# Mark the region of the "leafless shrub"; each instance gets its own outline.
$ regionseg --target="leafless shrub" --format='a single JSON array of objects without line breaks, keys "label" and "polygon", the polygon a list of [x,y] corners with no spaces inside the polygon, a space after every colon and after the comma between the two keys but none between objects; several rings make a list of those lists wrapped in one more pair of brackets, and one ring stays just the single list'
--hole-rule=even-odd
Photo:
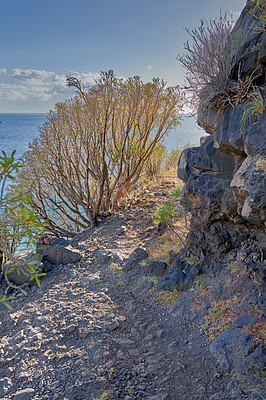
[{"label": "leafless shrub", "polygon": [[56,106],[55,111],[50,112],[44,125],[41,129],[41,136],[31,144],[30,149],[23,157],[23,168],[19,176],[18,185],[25,187],[33,193],[33,207],[43,219],[47,220],[50,230],[57,234],[71,236],[89,226],[95,226],[98,215],[106,215],[117,206],[120,200],[126,195],[142,174],[157,144],[169,130],[175,126],[180,119],[179,113],[184,105],[184,93],[177,87],[166,88],[166,83],[156,78],[150,83],[145,84],[137,77],[124,80],[116,78],[112,71],[103,74],[94,87],[85,92],[78,80],[69,77],[68,84],[76,88],[78,94],[73,98]]},{"label": "leafless shrub", "polygon": [[182,55],[178,55],[177,59],[181,62],[185,69],[186,88],[191,95],[190,101],[192,110],[196,113],[200,102],[202,107],[225,108],[232,103],[231,95],[232,95],[231,89],[238,90],[237,84],[231,81],[230,76],[233,68],[244,54],[250,51],[249,49],[244,49],[244,45],[249,35],[249,31],[238,30],[232,33],[234,22],[227,13],[223,15],[220,13],[219,19],[201,20],[200,27],[192,30],[186,29],[191,38],[191,44],[188,40],[184,45],[187,54]]}]

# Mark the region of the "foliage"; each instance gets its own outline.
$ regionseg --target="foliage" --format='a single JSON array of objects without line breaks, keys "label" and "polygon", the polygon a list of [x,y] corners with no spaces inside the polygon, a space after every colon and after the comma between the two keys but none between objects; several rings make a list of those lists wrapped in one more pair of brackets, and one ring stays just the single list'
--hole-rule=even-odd
[{"label": "foliage", "polygon": [[170,201],[166,202],[156,210],[154,217],[154,220],[158,223],[168,223],[168,221],[172,221],[174,218],[178,217],[178,215],[175,209],[175,205],[174,202]]},{"label": "foliage", "polygon": [[266,171],[266,157],[260,156],[262,157],[258,157],[257,166],[259,168],[263,170],[264,171]]},{"label": "foliage", "polygon": [[188,142],[182,149],[172,149],[168,154],[165,161],[164,166],[164,170],[167,171],[171,170],[172,169],[177,169],[179,159],[184,149],[193,147],[197,147],[197,145],[196,144],[192,144]]},{"label": "foliage", "polygon": [[172,149],[170,153],[168,154],[165,163],[165,167],[164,165],[165,170],[174,169],[172,168],[176,169],[178,164],[178,161],[182,152],[182,150],[176,149]]},{"label": "foliage", "polygon": [[196,288],[203,294],[206,295],[209,293],[209,286],[206,282],[200,281],[198,281],[197,284]]},{"label": "foliage", "polygon": [[240,123],[240,128],[241,132],[242,132],[250,127],[255,120],[258,119],[261,114],[263,114],[264,110],[264,103],[263,98],[259,90],[254,90],[252,94],[250,95],[248,100],[243,109],[243,112]]},{"label": "foliage", "polygon": [[232,307],[237,301],[237,297],[234,298],[213,303],[211,308],[208,313],[205,317],[202,326],[203,329],[212,342],[220,333],[226,329],[236,320],[239,315],[239,313],[232,311]]},{"label": "foliage", "polygon": [[153,299],[159,302],[163,305],[168,307],[172,307],[177,301],[180,293],[175,289],[172,291],[158,291],[154,285],[152,289],[150,289],[151,296],[152,294]]},{"label": "foliage", "polygon": [[180,197],[184,186],[184,183],[182,183],[178,184],[175,188],[173,188],[170,194],[170,196],[176,199]]},{"label": "foliage", "polygon": [[[31,195],[19,193],[10,190],[5,194],[5,185],[10,180],[14,180],[14,175],[21,166],[20,163],[15,161],[15,152],[12,153],[10,157],[3,151],[0,157],[0,244],[0,268],[8,261],[11,260],[14,266],[10,270],[5,272],[5,276],[10,286],[14,286],[9,282],[7,274],[17,267],[18,275],[20,272],[16,259],[16,252],[31,248],[36,245],[38,239],[44,231],[43,225],[39,222],[37,217],[29,207],[31,200]],[[39,285],[39,277],[43,275],[39,273],[39,263],[27,263],[27,271],[30,280],[36,280]],[[0,301],[10,309],[7,302],[10,298],[3,297]]]},{"label": "foliage", "polygon": [[[241,57],[254,49],[244,49],[244,45],[250,34],[249,30],[244,31],[239,29],[233,33],[234,20],[227,14],[220,14],[220,18],[208,20],[202,19],[200,27],[191,30],[185,29],[191,38],[191,44],[188,40],[184,45],[186,54],[176,56],[185,69],[186,89],[191,93],[191,106],[193,111],[197,112],[200,101],[203,108],[207,107],[226,108],[229,104],[242,102],[246,94],[246,90],[243,91],[243,82],[237,82],[231,81],[230,77],[233,67],[237,64]],[[250,79],[245,82],[245,88],[249,89],[251,82],[257,77],[255,72]],[[234,95],[234,100],[231,99]]]},{"label": "foliage", "polygon": [[4,296],[0,299],[0,303],[3,303],[11,312],[13,309],[8,302],[13,299],[13,296],[9,296],[9,297]]},{"label": "foliage", "polygon": [[260,31],[265,32],[266,30],[266,1],[264,0],[252,0],[253,5],[249,11],[249,13],[255,17],[258,20],[259,24],[260,25],[254,24],[253,28],[257,31]]},{"label": "foliage", "polygon": [[158,223],[165,223],[171,231],[175,233],[178,237],[183,247],[184,247],[184,243],[181,237],[178,232],[174,229],[173,224],[174,220],[179,218],[182,214],[181,210],[177,209],[174,201],[167,201],[169,202],[165,202],[162,206],[158,207],[154,215],[154,221]]},{"label": "foliage", "polygon": [[265,345],[266,345],[266,321],[264,320],[262,320],[250,325],[245,328],[246,333],[250,333],[254,335],[254,341],[255,345],[259,345],[257,344],[262,343]]},{"label": "foliage", "polygon": [[156,146],[161,140],[180,120],[179,114],[185,102],[184,93],[177,87],[166,87],[165,82],[157,79],[145,84],[137,77],[125,80],[115,77],[112,71],[101,74],[101,78],[88,91],[84,91],[79,81],[73,77],[68,78],[68,85],[76,87],[77,95],[73,98],[55,106],[55,110],[50,112],[44,125],[40,130],[40,137],[31,144],[30,149],[23,157],[23,167],[19,174],[18,185],[24,185],[33,193],[32,207],[43,219],[48,221],[49,229],[56,234],[72,236],[89,226],[95,226],[98,216],[106,215],[120,204],[127,196],[131,188],[144,172]]},{"label": "foliage", "polygon": [[151,180],[159,176],[160,173],[167,153],[166,148],[162,143],[157,143],[146,166],[145,171],[145,177],[146,177],[150,180]]}]

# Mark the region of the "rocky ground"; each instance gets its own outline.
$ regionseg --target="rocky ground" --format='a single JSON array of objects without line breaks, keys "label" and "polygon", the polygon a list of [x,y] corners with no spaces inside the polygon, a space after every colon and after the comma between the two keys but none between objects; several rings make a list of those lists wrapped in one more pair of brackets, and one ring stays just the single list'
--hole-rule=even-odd
[{"label": "rocky ground", "polygon": [[[238,298],[227,290],[221,294],[228,280],[233,283],[245,278],[237,263],[224,267],[219,283],[217,277],[220,272],[213,268],[211,274],[200,275],[199,266],[191,254],[191,279],[182,280],[182,292],[177,290],[182,272],[179,267],[178,285],[170,291],[159,291],[158,286],[172,281],[169,277],[178,266],[176,255],[178,249],[177,240],[152,222],[152,217],[157,206],[165,200],[170,188],[177,183],[173,178],[144,191],[136,202],[121,208],[118,213],[101,222],[93,231],[86,230],[72,241],[72,246],[81,252],[81,260],[75,263],[55,265],[43,279],[39,289],[36,284],[27,289],[28,293],[26,297],[21,292],[12,292],[15,298],[11,303],[14,310],[10,312],[2,304],[0,311],[0,373],[0,398],[19,400],[34,399],[91,400],[110,399],[191,400],[262,399],[266,397],[264,389],[263,370],[265,355],[262,344],[265,321],[260,305],[250,309],[238,290]],[[186,230],[180,223],[177,227],[184,237]],[[6,283],[1,281],[1,291],[6,290]],[[223,312],[222,317],[217,319],[217,309]],[[254,368],[247,373],[247,362]]]}]

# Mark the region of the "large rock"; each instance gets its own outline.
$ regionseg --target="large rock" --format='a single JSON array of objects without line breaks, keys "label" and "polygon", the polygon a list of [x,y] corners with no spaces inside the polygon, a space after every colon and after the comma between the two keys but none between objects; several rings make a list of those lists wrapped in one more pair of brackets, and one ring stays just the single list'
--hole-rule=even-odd
[{"label": "large rock", "polygon": [[19,254],[15,257],[14,257],[12,261],[8,261],[3,267],[3,273],[7,282],[10,286],[17,287],[21,287],[30,282],[30,278],[34,275],[35,272],[41,272],[43,268],[42,257],[37,254],[33,254],[32,252],[25,252]]},{"label": "large rock", "polygon": [[192,285],[193,281],[192,277],[189,274],[177,269],[174,269],[170,271],[158,282],[157,289],[159,290],[163,290],[172,291],[176,289],[179,291],[183,291],[188,289]]},{"label": "large rock", "polygon": [[148,254],[146,250],[142,248],[138,247],[133,251],[129,257],[125,260],[123,264],[123,268],[125,271],[129,271],[130,270],[141,261],[147,258],[148,256]]},{"label": "large rock", "polygon": [[[186,239],[186,248],[181,250],[181,256],[188,261],[196,257],[195,271],[189,266],[181,266],[193,276],[201,272],[206,274],[205,278],[210,280],[210,298],[218,304],[222,301],[236,297],[239,307],[233,310],[236,316],[242,311],[245,315],[240,315],[234,323],[229,323],[211,344],[210,349],[219,362],[220,369],[224,372],[234,371],[239,374],[244,374],[248,371],[248,379],[252,378],[252,371],[265,367],[266,353],[260,336],[261,324],[265,323],[256,312],[261,309],[265,314],[266,260],[266,115],[265,107],[266,101],[266,32],[258,32],[251,27],[259,23],[247,10],[255,3],[249,0],[233,30],[236,35],[243,35],[243,29],[251,28],[242,47],[244,56],[239,59],[231,70],[229,78],[233,84],[239,83],[239,87],[250,79],[252,74],[257,74],[253,83],[255,90],[261,94],[264,102],[264,109],[249,114],[248,123],[244,126],[242,117],[247,113],[251,94],[253,90],[252,85],[246,98],[238,96],[238,103],[228,105],[226,109],[217,111],[214,104],[201,101],[198,112],[198,124],[211,134],[200,146],[185,150],[181,155],[178,168],[178,175],[185,183],[180,202],[186,210],[191,212],[190,229]],[[184,277],[180,271],[173,278],[179,283]],[[169,283],[165,279],[160,282],[166,289],[172,280],[169,275]],[[258,308],[249,316],[250,304]],[[217,325],[224,318],[219,318]]]},{"label": "large rock", "polygon": [[41,241],[38,244],[38,248],[37,252],[41,255],[43,260],[46,260],[50,263],[55,265],[59,264],[63,264],[74,263],[79,261],[81,257],[80,252],[72,247],[67,240],[60,238],[52,238],[50,244],[46,244]]},{"label": "large rock", "polygon": [[235,199],[238,205],[238,213],[242,215],[242,217],[254,224],[263,224],[266,220],[266,173],[265,175],[266,167],[266,158],[260,155],[256,157],[247,157],[241,166],[237,171],[230,185],[233,188]]},{"label": "large rock", "polygon": [[[244,127],[241,121],[249,100],[248,96],[243,102],[235,106],[229,105],[226,109],[217,111],[211,104],[200,104],[198,115],[198,124],[211,134],[200,146],[184,150],[180,158],[178,168],[178,175],[186,184],[182,193],[181,201],[184,208],[192,213],[191,229],[187,239],[187,246],[199,255],[213,252],[215,255],[225,253],[239,244],[238,235],[243,242],[249,236],[257,240],[258,235],[264,236],[265,243],[266,204],[266,111],[254,113],[248,125]],[[238,60],[231,72],[230,79],[235,82],[240,78],[242,83],[256,70],[257,79],[253,83],[261,94],[266,105],[266,48],[265,44],[266,32],[260,32],[253,29],[249,33],[242,48],[244,56]],[[254,2],[248,1],[234,29],[235,34],[243,34],[242,30],[251,27],[259,22],[248,11]],[[257,51],[253,50],[257,45]]]},{"label": "large rock", "polygon": [[225,372],[231,369],[235,372],[243,373],[254,368],[261,368],[265,367],[266,359],[266,352],[264,346],[261,345],[257,346],[254,345],[255,338],[254,333],[249,333],[249,329],[252,332],[252,328],[248,329],[249,326],[257,322],[252,315],[242,315],[227,329],[222,332],[210,345],[210,350],[217,359],[221,369]]}]

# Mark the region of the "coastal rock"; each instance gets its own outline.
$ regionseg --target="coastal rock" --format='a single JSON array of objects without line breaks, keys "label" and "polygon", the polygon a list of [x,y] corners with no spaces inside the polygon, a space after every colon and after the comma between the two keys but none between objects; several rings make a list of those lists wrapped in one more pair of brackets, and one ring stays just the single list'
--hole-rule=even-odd
[{"label": "coastal rock", "polygon": [[[229,78],[233,82],[241,84],[249,79],[252,73],[257,75],[246,98],[242,98],[240,102],[218,111],[213,104],[200,103],[198,114],[198,124],[211,134],[200,146],[184,150],[180,157],[178,168],[178,175],[185,183],[181,198],[182,206],[191,213],[190,230],[186,239],[186,248],[179,252],[188,259],[192,256],[197,258],[195,270],[189,266],[183,267],[193,276],[203,273],[209,279],[214,279],[216,287],[210,285],[210,292],[213,297],[222,307],[228,299],[242,297],[242,316],[236,310],[232,310],[233,315],[240,315],[235,321],[228,321],[228,326],[223,328],[209,347],[218,362],[221,373],[252,374],[252,370],[259,370],[265,366],[266,358],[265,348],[258,339],[262,324],[255,312],[249,309],[249,304],[257,304],[259,310],[265,310],[266,262],[266,236],[265,232],[266,218],[266,91],[266,56],[265,45],[266,33],[253,30],[248,34],[243,47],[245,55],[241,57],[232,69]],[[246,6],[235,26],[234,33],[259,23],[248,11],[254,2],[248,1]],[[251,110],[248,123],[243,124],[243,118],[249,111],[248,106],[254,90],[262,96],[263,104],[257,111]],[[184,316],[182,303],[178,302],[177,307],[173,310],[176,316]],[[204,310],[191,318],[203,322]],[[168,289],[166,277],[159,283]],[[182,271],[175,277],[183,282]],[[257,44],[261,50],[251,51]]]},{"label": "coastal rock", "polygon": [[148,254],[146,250],[140,247],[137,247],[132,253],[125,261],[123,264],[123,268],[127,271],[133,268],[133,266],[140,262],[148,257]]},{"label": "coastal rock", "polygon": [[167,263],[166,262],[158,261],[152,261],[152,262],[148,264],[147,269],[147,273],[151,275],[161,276],[164,275],[169,267]]},{"label": "coastal rock", "polygon": [[[187,247],[198,256],[217,258],[251,237],[256,241],[259,236],[263,236],[266,244],[265,228],[266,218],[266,127],[266,111],[254,112],[247,126],[243,126],[242,118],[247,109],[247,105],[250,100],[249,94],[242,102],[234,106],[230,105],[225,109],[216,110],[212,104],[200,103],[198,115],[198,124],[211,134],[200,146],[184,150],[180,158],[178,166],[178,177],[186,183],[181,196],[181,202],[183,207],[192,214],[190,229],[186,243]],[[236,83],[240,78],[243,83],[256,70],[256,78],[253,82],[256,91],[261,93],[265,106],[266,96],[266,65],[265,32],[251,30],[243,46],[244,56],[239,59],[232,70],[229,78]],[[259,23],[248,11],[252,4],[249,0],[234,28],[233,33]],[[259,45],[260,51],[249,51]]]},{"label": "coastal rock", "polygon": [[193,281],[192,277],[187,273],[184,273],[184,272],[180,270],[174,269],[166,274],[159,282],[157,286],[158,291],[159,290],[167,290],[172,291],[176,289],[179,291],[183,291],[186,290],[192,285]]},{"label": "coastal rock", "polygon": [[31,252],[23,252],[14,257],[12,261],[8,261],[3,267],[3,273],[7,282],[12,286],[19,287],[29,283],[31,277],[37,269],[38,272],[41,272],[43,268],[42,257],[37,254],[36,255]]},{"label": "coastal rock", "polygon": [[79,251],[71,246],[68,241],[62,238],[52,238],[51,244],[46,244],[41,241],[38,244],[38,251],[37,249],[38,254],[42,256],[42,259],[47,261],[51,264],[57,265],[58,264],[65,264],[78,262],[80,260],[81,256]]}]

